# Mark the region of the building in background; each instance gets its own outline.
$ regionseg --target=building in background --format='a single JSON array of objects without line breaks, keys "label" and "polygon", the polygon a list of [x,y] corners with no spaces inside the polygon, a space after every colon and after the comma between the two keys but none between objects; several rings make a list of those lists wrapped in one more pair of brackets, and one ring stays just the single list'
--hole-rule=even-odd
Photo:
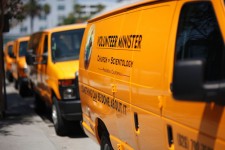
[{"label": "building in background", "polygon": [[[66,16],[72,11],[74,3],[74,0],[38,0],[38,2],[40,5],[49,4],[50,8],[50,13],[47,15],[42,14],[39,16],[34,17],[34,21],[33,32],[36,32],[44,29],[53,27],[57,26],[64,16]],[[31,18],[28,16],[21,22],[20,22],[15,26],[11,28],[9,33],[3,35],[5,40],[10,39],[17,38],[15,37],[23,36],[31,34],[31,29],[30,22]],[[24,0],[23,2],[25,3],[29,1],[30,0]]]},{"label": "building in background", "polygon": [[[101,13],[112,10],[112,9],[117,8],[137,1],[139,0],[37,0],[37,2],[41,5],[48,4],[50,7],[50,12],[48,15],[42,14],[38,16],[34,17],[34,21],[33,32],[36,32],[45,29],[57,26],[63,24],[64,19],[70,14],[74,15],[78,15],[80,17],[84,17],[89,18],[93,16],[99,15]],[[32,19],[28,16],[21,22],[20,22],[15,26],[11,28],[9,33],[5,34],[4,35],[4,42],[15,39],[15,38],[31,34],[30,19]],[[24,4],[28,2],[30,0],[23,0]],[[77,9],[75,13],[74,9]],[[74,8],[76,7],[77,4],[78,8]],[[104,6],[104,8],[100,7]]]}]

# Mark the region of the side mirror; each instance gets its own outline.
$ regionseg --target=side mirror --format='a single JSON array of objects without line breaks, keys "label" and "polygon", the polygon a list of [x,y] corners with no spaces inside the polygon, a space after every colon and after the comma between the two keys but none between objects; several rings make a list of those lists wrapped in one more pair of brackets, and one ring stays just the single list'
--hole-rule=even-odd
[{"label": "side mirror", "polygon": [[172,88],[173,97],[178,100],[198,101],[204,101],[205,95],[204,85],[203,80],[204,68],[204,64],[203,60],[183,60],[181,61],[177,61],[175,64],[173,79]]},{"label": "side mirror", "polygon": [[16,58],[14,54],[15,53],[9,53],[9,56],[12,58]]},{"label": "side mirror", "polygon": [[42,60],[41,64],[47,64],[48,55],[47,51],[46,53],[43,53],[42,56]]},{"label": "side mirror", "polygon": [[32,54],[32,50],[28,50],[28,52],[26,54],[26,63],[29,65],[34,65],[35,59],[35,58]]}]

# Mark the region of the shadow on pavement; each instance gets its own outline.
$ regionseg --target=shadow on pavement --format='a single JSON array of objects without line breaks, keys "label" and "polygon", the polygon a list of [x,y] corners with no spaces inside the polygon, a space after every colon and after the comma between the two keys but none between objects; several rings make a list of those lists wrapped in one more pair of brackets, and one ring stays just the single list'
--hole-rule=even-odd
[{"label": "shadow on pavement", "polygon": [[[67,135],[65,136],[72,138],[85,138],[87,137],[80,125],[80,122],[69,122],[68,125],[68,131],[69,131]],[[48,126],[54,129],[54,125],[51,117],[51,113],[50,108],[46,108],[48,109],[44,111],[46,112],[36,112],[41,118],[45,123],[49,124]]]},{"label": "shadow on pavement", "polygon": [[79,122],[74,122],[76,123],[72,123],[69,128],[71,132],[68,134],[68,137],[73,138],[86,138],[87,136],[84,132]]},{"label": "shadow on pavement", "polygon": [[28,125],[33,123],[33,121],[31,119],[35,114],[32,108],[33,106],[33,100],[32,98],[28,98],[24,99],[20,97],[17,93],[10,93],[8,94],[7,95],[7,107],[6,114],[5,118],[0,121],[0,134],[2,134],[6,136],[9,135],[11,135],[10,126],[17,124],[24,125]]}]

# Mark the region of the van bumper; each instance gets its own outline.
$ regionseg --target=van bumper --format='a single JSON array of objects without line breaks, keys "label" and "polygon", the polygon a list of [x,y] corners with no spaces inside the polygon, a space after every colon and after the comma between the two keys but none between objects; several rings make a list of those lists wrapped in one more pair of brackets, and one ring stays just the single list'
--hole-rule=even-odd
[{"label": "van bumper", "polygon": [[28,78],[24,77],[26,78],[19,78],[19,82],[20,82],[25,85],[28,85]]},{"label": "van bumper", "polygon": [[58,104],[61,114],[61,115],[65,120],[72,121],[78,121],[82,120],[82,113],[80,100],[70,100],[68,101],[64,100],[60,100],[59,102],[58,100]]}]

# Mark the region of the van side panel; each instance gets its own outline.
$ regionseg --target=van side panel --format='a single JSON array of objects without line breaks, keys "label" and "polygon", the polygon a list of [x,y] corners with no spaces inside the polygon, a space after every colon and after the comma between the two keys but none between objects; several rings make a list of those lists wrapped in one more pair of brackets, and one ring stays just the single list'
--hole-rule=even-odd
[{"label": "van side panel", "polygon": [[130,111],[130,94],[131,90],[130,88],[130,84],[132,69],[134,65],[132,55],[132,51],[140,51],[140,45],[142,38],[140,33],[137,33],[137,29],[139,25],[140,15],[141,12],[140,9],[136,9],[121,14],[121,21],[123,18],[123,25],[117,30],[120,30],[120,34],[116,34],[117,38],[117,44],[113,51],[115,51],[115,55],[111,56],[111,63],[114,67],[115,77],[115,81],[114,85],[116,90],[114,95],[115,99],[119,106],[117,108],[116,117],[117,121],[116,122],[118,131],[119,131],[116,137],[121,140],[126,142],[127,147],[131,147],[137,150],[137,145],[135,141],[135,135],[133,135],[133,125],[131,121],[133,116]]},{"label": "van side panel", "polygon": [[[81,84],[80,85],[81,98],[83,106],[83,111],[88,117],[88,110],[91,110],[91,116],[93,123],[96,118],[101,118],[106,126],[110,126],[110,128],[107,128],[110,134],[118,138],[126,141],[130,144],[135,138],[129,135],[130,130],[132,130],[130,122],[131,119],[129,114],[130,92],[129,84],[130,78],[131,67],[125,66],[124,61],[132,61],[132,51],[127,50],[123,48],[117,46],[118,40],[121,35],[127,36],[132,34],[132,32],[127,32],[131,30],[125,29],[132,27],[130,24],[133,21],[129,20],[129,24],[125,24],[124,25],[126,15],[120,15],[113,16],[94,23],[93,25],[88,26],[85,34],[83,38],[84,39],[82,44],[80,57],[81,59],[80,64],[80,68],[79,73],[81,78],[79,78]],[[84,52],[87,47],[85,47],[89,37],[87,31],[91,31],[90,27],[95,29],[93,46],[90,58],[90,62],[88,68],[85,69],[85,61],[83,60],[85,52]],[[121,121],[126,125],[121,125]],[[122,99],[117,99],[118,96]],[[134,19],[139,16],[137,15]],[[120,92],[116,91],[120,90]],[[98,112],[97,114],[94,112]]]},{"label": "van side panel", "polygon": [[[141,13],[140,19],[138,23],[138,27],[137,34],[141,34],[142,36],[141,48],[140,51],[133,51],[133,64],[134,62],[131,78],[131,103],[133,119],[132,124],[138,126],[132,131],[135,135],[138,144],[138,148],[143,150],[148,149],[166,149],[166,142],[165,133],[164,133],[161,115],[163,98],[164,93],[163,86],[164,71],[165,67],[167,50],[168,40],[172,23],[171,21],[175,12],[176,2],[166,2],[147,6],[142,8]],[[137,124],[135,121],[136,118]]]},{"label": "van side panel", "polygon": [[[106,129],[114,149],[138,149],[143,150],[154,149],[159,150],[164,149],[175,150],[221,150],[225,149],[225,112],[224,105],[219,104],[212,100],[208,102],[178,100],[173,98],[173,80],[174,65],[177,60],[190,60],[202,58],[202,54],[207,62],[212,62],[213,66],[220,69],[218,72],[208,69],[207,76],[215,72],[217,86],[224,84],[224,75],[223,68],[215,66],[214,61],[223,67],[225,51],[220,49],[224,43],[225,39],[225,31],[224,27],[225,23],[225,4],[224,0],[176,0],[154,1],[149,0],[144,2],[109,13],[89,21],[88,27],[86,28],[82,43],[80,58],[79,83],[83,114],[83,126],[86,133],[100,143],[102,131],[98,131],[98,123],[103,123],[103,130]],[[207,57],[221,58],[220,60],[209,61]],[[213,42],[216,38],[219,42],[218,47]],[[207,93],[206,97],[211,94],[208,89],[204,89]],[[203,3],[207,3],[206,5],[196,6]],[[214,55],[210,56],[212,50]]]},{"label": "van side panel", "polygon": [[[46,76],[47,70],[51,67],[47,67],[48,64],[48,66],[50,65],[50,61],[45,64],[42,63],[43,59],[42,55],[43,55],[46,42],[49,42],[45,40],[47,36],[48,38],[49,34],[48,32],[42,32],[42,34],[40,40],[40,45],[38,50],[37,51],[37,56],[36,61],[38,62],[37,67],[37,81],[36,90],[37,90],[39,95],[45,100],[45,102],[51,106],[52,102],[51,100],[52,96],[52,90],[54,91],[58,88],[57,86],[54,88],[49,88],[48,85],[55,84],[57,85],[57,80],[53,81],[48,84],[46,82],[47,77]],[[48,47],[47,51],[49,49]],[[58,96],[57,94],[56,96]],[[56,75],[57,77],[57,74]]]},{"label": "van side panel", "polygon": [[[41,41],[42,41],[42,36],[43,32],[37,32],[39,33],[35,33],[31,35],[30,40],[28,46],[28,50],[31,50],[32,55],[37,56],[38,54],[38,52],[40,48],[41,43],[38,42]],[[33,88],[35,88],[35,87],[37,84],[37,77],[38,79],[37,74],[38,66],[36,65],[30,65],[28,68],[29,76],[30,84],[32,85],[29,85]],[[36,57],[35,60],[36,61],[37,61]]]},{"label": "van side panel", "polygon": [[19,41],[17,40],[14,41],[13,49],[13,53],[15,57],[12,62],[12,72],[13,78],[17,80],[18,78],[17,68],[17,64],[18,50]]}]

